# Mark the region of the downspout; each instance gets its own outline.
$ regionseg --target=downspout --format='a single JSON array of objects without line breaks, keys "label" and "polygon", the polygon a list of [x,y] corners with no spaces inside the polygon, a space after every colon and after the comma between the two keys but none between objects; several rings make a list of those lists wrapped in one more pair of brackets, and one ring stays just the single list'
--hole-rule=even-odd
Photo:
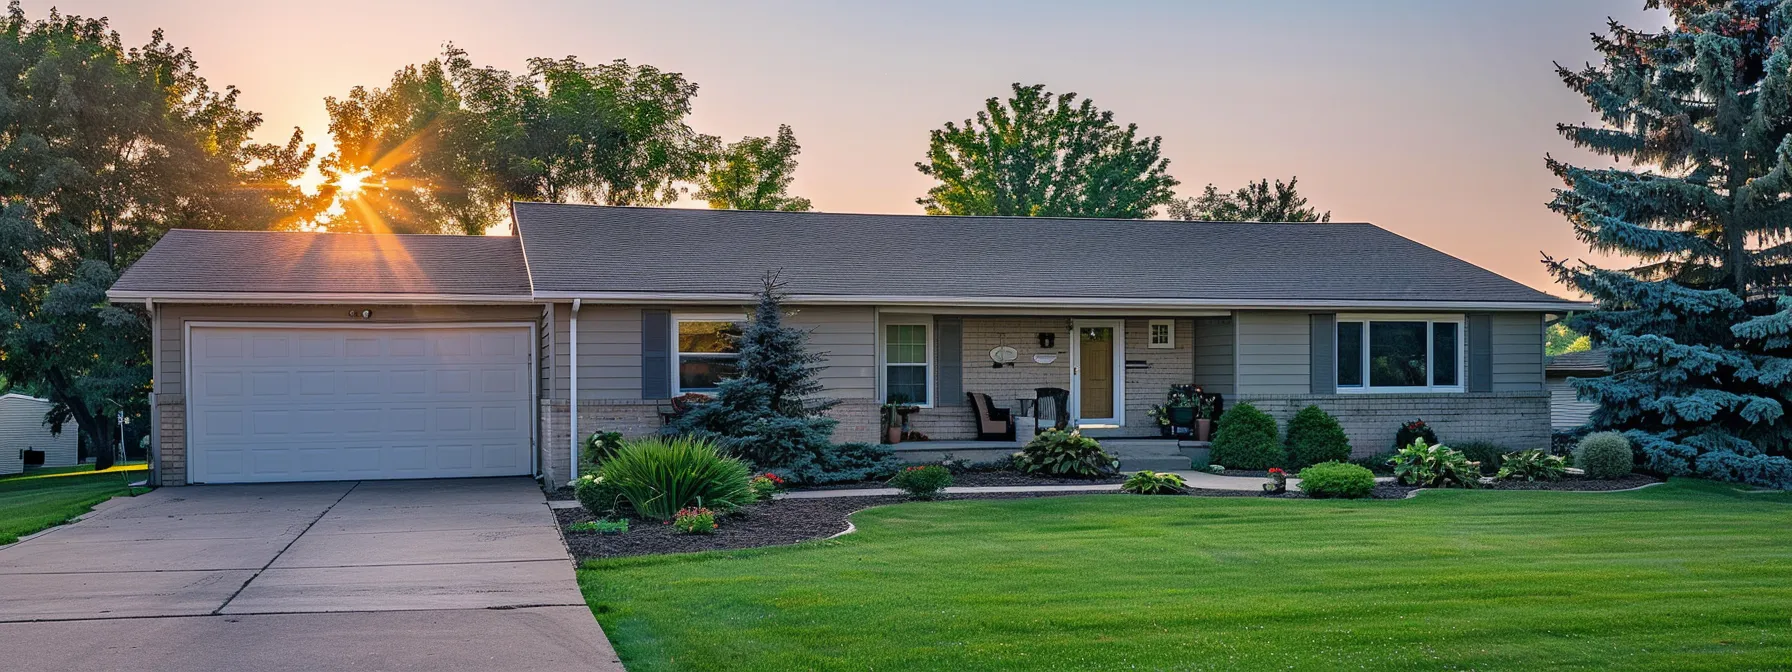
[{"label": "downspout", "polygon": [[160,318],[152,298],[145,297],[144,306],[151,319],[151,366],[152,384],[148,396],[149,410],[148,449],[145,456],[149,471],[147,478],[149,486],[161,486],[159,459],[161,438],[159,405],[156,391],[159,386],[160,344]]},{"label": "downspout", "polygon": [[570,436],[569,459],[569,484],[576,481],[580,442],[577,415],[578,393],[578,320],[582,302],[575,298],[572,303],[569,319],[570,325],[569,368],[569,432]]}]

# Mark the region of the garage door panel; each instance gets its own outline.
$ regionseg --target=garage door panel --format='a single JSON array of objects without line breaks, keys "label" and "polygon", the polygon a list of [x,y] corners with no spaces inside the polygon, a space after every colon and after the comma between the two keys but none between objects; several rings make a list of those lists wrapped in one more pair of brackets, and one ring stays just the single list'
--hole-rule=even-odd
[{"label": "garage door panel", "polygon": [[480,328],[447,326],[414,329],[278,328],[193,327],[190,365],[196,385],[190,398],[190,458],[194,482],[222,482],[526,475],[529,470],[531,361],[527,328]]}]

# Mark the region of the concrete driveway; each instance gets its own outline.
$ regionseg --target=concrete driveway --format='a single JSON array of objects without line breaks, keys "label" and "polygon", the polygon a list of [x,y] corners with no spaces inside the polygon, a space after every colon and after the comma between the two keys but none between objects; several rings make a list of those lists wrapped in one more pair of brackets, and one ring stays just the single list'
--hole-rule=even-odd
[{"label": "concrete driveway", "polygon": [[0,549],[0,641],[7,641],[7,667],[19,669],[260,670],[374,669],[483,670],[622,670],[607,640],[583,602],[566,549],[539,488],[527,478],[419,481],[378,481],[167,488],[105,508],[82,521]]}]

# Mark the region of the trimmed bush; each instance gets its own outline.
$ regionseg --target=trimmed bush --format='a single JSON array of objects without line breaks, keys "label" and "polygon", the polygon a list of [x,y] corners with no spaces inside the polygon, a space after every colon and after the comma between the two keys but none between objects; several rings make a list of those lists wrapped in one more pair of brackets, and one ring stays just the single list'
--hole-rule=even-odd
[{"label": "trimmed bush", "polygon": [[1219,421],[1219,427],[1213,439],[1209,462],[1235,470],[1258,470],[1281,466],[1286,458],[1284,450],[1277,438],[1277,427],[1274,419],[1248,403],[1239,403],[1226,411]]},{"label": "trimmed bush", "polygon": [[626,442],[602,467],[601,477],[616,486],[628,502],[641,516],[661,520],[672,520],[679,510],[689,507],[700,507],[726,511],[755,501],[746,464],[737,459],[723,456],[710,442],[687,437],[661,437]]},{"label": "trimmed bush", "polygon": [[1466,442],[1449,446],[1461,453],[1468,459],[1479,463],[1481,472],[1486,475],[1493,475],[1498,473],[1505,455],[1511,451],[1505,447],[1487,442]]},{"label": "trimmed bush", "polygon": [[1098,477],[1116,473],[1118,460],[1103,450],[1095,439],[1083,436],[1077,430],[1068,432],[1052,429],[1039,434],[1021,451],[1014,455],[1014,464],[1021,472],[1080,477]]},{"label": "trimmed bush", "polygon": [[1173,473],[1162,473],[1146,470],[1142,470],[1128,477],[1120,489],[1124,492],[1138,494],[1157,495],[1180,494],[1186,483],[1183,478]]},{"label": "trimmed bush", "polygon": [[1423,439],[1427,446],[1438,446],[1440,442],[1436,434],[1423,419],[1416,419],[1403,424],[1396,434],[1393,450],[1398,451],[1410,446],[1418,439]]},{"label": "trimmed bush", "polygon": [[954,479],[949,469],[941,465],[920,465],[908,467],[896,473],[888,482],[890,486],[903,491],[912,499],[929,500],[937,498],[943,489],[950,486]]},{"label": "trimmed bush", "polygon": [[1364,467],[1342,462],[1333,461],[1313,465],[1301,470],[1297,476],[1300,480],[1298,487],[1311,498],[1360,498],[1369,496],[1375,487],[1374,474]]},{"label": "trimmed bush", "polygon": [[1631,473],[1635,463],[1634,453],[1629,441],[1623,434],[1616,432],[1598,432],[1583,438],[1575,450],[1575,464],[1584,471],[1587,477],[1597,479],[1614,479],[1623,477]]},{"label": "trimmed bush", "polygon": [[574,496],[584,509],[593,515],[601,518],[611,515],[627,503],[620,489],[615,486],[614,482],[593,474],[585,474],[574,483]]},{"label": "trimmed bush", "polygon": [[1288,466],[1297,469],[1320,463],[1349,460],[1352,448],[1347,437],[1337,420],[1318,406],[1309,405],[1297,413],[1289,422],[1287,430]]},{"label": "trimmed bush", "polygon": [[1506,454],[1496,477],[1503,480],[1546,481],[1557,481],[1565,474],[1566,461],[1561,457],[1552,455],[1541,450],[1534,449]]}]

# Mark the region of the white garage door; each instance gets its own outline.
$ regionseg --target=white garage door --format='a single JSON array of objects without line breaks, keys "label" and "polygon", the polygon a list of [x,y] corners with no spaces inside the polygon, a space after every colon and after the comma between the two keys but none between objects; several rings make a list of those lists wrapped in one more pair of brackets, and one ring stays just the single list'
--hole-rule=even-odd
[{"label": "white garage door", "polygon": [[528,327],[433,326],[426,328],[308,328],[295,325],[271,328],[192,326],[188,348],[190,481],[207,483],[501,476],[530,474],[531,340]]}]

